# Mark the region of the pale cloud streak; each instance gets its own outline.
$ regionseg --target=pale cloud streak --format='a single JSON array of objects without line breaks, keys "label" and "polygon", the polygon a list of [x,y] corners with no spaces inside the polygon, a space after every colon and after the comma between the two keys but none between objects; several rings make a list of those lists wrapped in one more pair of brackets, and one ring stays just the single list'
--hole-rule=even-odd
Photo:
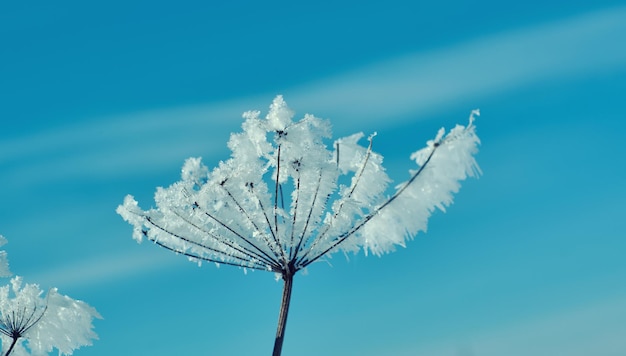
[{"label": "pale cloud streak", "polygon": [[43,272],[28,275],[28,279],[44,285],[53,286],[68,289],[79,287],[87,287],[100,286],[108,284],[118,280],[122,277],[129,278],[148,272],[153,272],[162,269],[170,268],[180,263],[180,260],[174,256],[155,253],[155,250],[145,248],[145,252],[137,253],[127,253],[94,257],[75,262],[71,265],[62,266]]},{"label": "pale cloud streak", "polygon": [[626,340],[623,336],[626,332],[626,325],[623,321],[626,317],[626,298],[621,297],[604,300],[595,300],[585,305],[565,307],[558,312],[529,318],[525,320],[517,320],[512,323],[499,323],[497,329],[475,331],[467,334],[457,340],[447,340],[420,347],[408,346],[401,350],[395,350],[393,354],[400,355],[461,356],[525,356],[529,355],[544,356],[560,355],[577,356],[599,355],[608,356],[622,356],[626,348]]},{"label": "pale cloud streak", "polygon": [[360,125],[376,123],[376,126],[394,124],[404,115],[410,115],[412,119],[441,109],[450,104],[467,103],[469,110],[480,104],[481,98],[524,86],[570,77],[577,77],[626,68],[626,7],[618,7],[552,23],[477,39],[446,48],[411,54],[366,67],[338,77],[325,79],[297,89],[289,97],[299,107],[311,107],[317,110],[331,112],[340,118],[358,120]]},{"label": "pale cloud streak", "polygon": [[[479,106],[482,98],[520,87],[568,77],[577,77],[626,68],[626,7],[618,7],[552,23],[478,39],[445,48],[411,54],[358,69],[351,72],[284,90],[287,101],[301,116],[305,111],[333,119],[334,126],[342,131],[352,132],[342,127],[357,121],[359,130],[373,130],[426,116],[455,103],[468,104],[468,110]],[[11,173],[4,177],[16,185],[37,184],[62,179],[121,176],[152,173],[180,165],[184,157],[214,152],[225,146],[229,133],[240,126],[242,112],[251,109],[265,110],[275,93],[204,105],[158,110],[93,120],[88,123],[41,133],[31,136],[6,140],[0,144],[0,166]]]}]

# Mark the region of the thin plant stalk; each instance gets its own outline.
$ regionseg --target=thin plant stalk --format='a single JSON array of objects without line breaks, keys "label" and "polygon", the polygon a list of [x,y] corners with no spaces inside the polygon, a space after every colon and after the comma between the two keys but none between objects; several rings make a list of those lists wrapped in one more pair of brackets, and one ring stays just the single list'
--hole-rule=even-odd
[{"label": "thin plant stalk", "polygon": [[9,356],[11,353],[16,343],[19,338],[20,337],[13,337],[12,340],[12,342],[9,348],[5,354],[4,356]]},{"label": "thin plant stalk", "polygon": [[292,291],[294,274],[289,271],[283,274],[283,279],[284,283],[283,288],[283,292],[280,309],[278,321],[277,330],[273,352],[272,356],[280,356],[281,354],[284,339],[286,326]]}]

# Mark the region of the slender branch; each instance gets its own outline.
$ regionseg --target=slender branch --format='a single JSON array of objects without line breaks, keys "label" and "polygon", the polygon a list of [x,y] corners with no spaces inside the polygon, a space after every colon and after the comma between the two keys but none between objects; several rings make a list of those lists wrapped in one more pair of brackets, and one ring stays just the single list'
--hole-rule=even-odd
[{"label": "slender branch", "polygon": [[[248,219],[255,229],[263,238],[265,242],[270,249],[274,254],[277,259],[281,257],[272,247],[271,241],[267,236],[265,232],[261,231],[257,224],[253,220],[246,210],[243,208],[239,202],[230,191],[223,185],[221,185],[228,195],[238,207],[241,213]],[[253,183],[249,183],[250,190],[253,186]],[[276,247],[280,251],[280,246],[277,244]],[[270,227],[270,231],[273,236],[273,232]],[[273,240],[277,243],[277,240],[275,239]]]},{"label": "slender branch", "polygon": [[12,335],[6,330],[4,329],[9,329],[6,324],[5,325],[3,321],[0,325],[0,333],[4,334],[5,335],[10,337]]},{"label": "slender branch", "polygon": [[[272,236],[273,237],[275,242],[281,251],[282,253],[282,248],[280,247],[280,243],[277,237],[274,232],[274,229],[271,224],[265,208],[260,198],[256,193],[256,191],[253,192],[256,194],[254,194],[257,199],[257,201],[265,218],[267,224]],[[250,187],[251,191],[253,190],[253,187]]]},{"label": "slender branch", "polygon": [[46,304],[43,311],[41,313],[36,319],[36,320],[32,321],[32,320],[36,313],[36,307],[33,308],[33,311],[24,324],[23,323],[24,327],[22,329],[21,334],[25,333],[29,330],[41,320],[46,312],[48,308],[48,300],[50,293],[49,291],[46,297]]},{"label": "slender branch", "polygon": [[[169,230],[157,223],[150,217],[146,216],[145,218],[148,223],[154,227],[169,235],[182,241],[196,246],[218,255],[223,255],[235,258],[236,259],[244,260],[248,258],[259,258],[263,256],[257,255],[241,247],[241,248],[225,242],[226,238],[225,237],[216,235],[209,232],[206,232],[209,236],[213,237],[214,241],[225,244],[229,247],[242,254],[244,257],[237,256],[229,254],[224,251],[205,245],[201,243],[185,237]],[[181,217],[175,212],[173,213],[178,216],[187,223],[203,232],[205,231],[191,222]],[[152,238],[148,236],[146,231],[142,231],[145,237],[152,241],[156,241],[156,238]]]},{"label": "slender branch", "polygon": [[[320,188],[321,188],[322,173],[321,170],[318,176],[318,180],[311,205],[300,239],[296,247],[295,252],[296,256],[300,250],[301,246],[305,246],[310,238],[310,236],[306,238],[306,234],[312,215],[312,213],[316,204],[317,199]],[[298,264],[296,262],[296,267]]]},{"label": "slender branch", "polygon": [[[274,216],[275,238],[280,246],[278,235],[278,195],[280,175],[280,167],[281,146],[279,143],[277,154],[277,167],[275,183],[274,206]],[[283,249],[281,246],[281,250],[283,257],[283,259],[286,263]]]},{"label": "slender branch", "polygon": [[282,184],[280,184],[279,187],[279,191],[281,203],[281,209],[284,210],[285,210],[285,205],[283,189]]},{"label": "slender branch", "polygon": [[[225,237],[217,235],[203,229],[187,219],[180,214],[173,210],[170,210],[182,220],[194,227],[200,231],[209,235],[217,242],[227,246],[249,258],[256,258],[264,261],[273,267],[277,265],[277,261],[274,261],[269,255],[266,259],[261,255],[253,251],[248,249],[244,246],[237,246],[229,242]],[[192,240],[168,230],[158,224],[149,216],[128,210],[126,211],[141,217],[153,226],[170,235],[181,240],[195,245],[199,247],[213,252],[217,254],[221,254],[241,260],[245,260],[246,259],[238,256],[229,255],[224,252]],[[199,206],[194,201],[194,209]],[[155,239],[152,239],[144,233],[145,236],[152,241]]]},{"label": "slender branch", "polygon": [[[264,255],[271,259],[271,257],[265,252],[257,246],[251,242],[241,234],[237,232],[229,226],[217,218],[215,217],[207,211],[202,211],[204,214],[216,222],[221,226],[235,235],[250,245],[255,249]],[[196,201],[195,203],[194,201],[194,206],[199,207],[199,206]]]},{"label": "slender branch", "polygon": [[304,259],[301,260],[301,266],[303,268],[314,262],[322,256],[342,243],[348,238],[360,229],[382,210],[386,207],[405,191],[408,186],[413,183],[428,165],[432,158],[436,150],[441,145],[436,143],[433,149],[424,163],[418,170],[409,180],[406,184],[402,187],[389,199],[379,207],[365,217],[360,223],[356,225],[348,231],[340,235],[334,243],[322,252],[317,254],[316,256],[308,260],[304,261]]},{"label": "slender branch", "polygon": [[[330,222],[326,224],[323,231],[317,235],[313,243],[309,245],[306,252],[301,257],[299,262],[304,261],[307,257],[307,256],[314,248],[327,234],[336,218],[338,217],[346,201],[351,198],[359,183],[360,182],[367,165],[371,156],[372,151],[373,139],[371,136],[369,140],[369,145],[366,154],[360,167],[359,171],[355,177],[351,185],[351,189],[347,195],[340,200],[339,206],[335,212]],[[337,165],[339,161],[339,146],[337,143]]]},{"label": "slender branch", "polygon": [[[300,172],[299,167],[295,170],[298,174],[296,181],[296,195],[294,203],[294,209],[293,211],[291,232],[289,248],[289,257],[290,261],[295,257],[293,253],[294,252],[293,245],[295,230],[295,225],[297,220],[297,216],[298,206],[300,195],[300,186],[301,176]],[[295,250],[297,255],[297,247]]]},{"label": "slender branch", "polygon": [[[242,265],[252,259],[257,259],[262,261],[273,268],[278,267],[278,264],[273,260],[268,261],[263,258],[263,256],[247,250],[243,251],[244,247],[239,248],[228,242],[223,238],[219,239],[215,238],[216,241],[225,245],[244,255],[244,257],[236,256],[202,244],[170,231],[156,223],[149,217],[145,217],[146,221],[158,229],[176,238],[199,247],[205,249],[218,255],[222,255],[228,258],[231,258],[242,261]],[[160,246],[165,247],[165,244],[159,242],[155,239],[151,238],[144,233],[146,237]],[[185,252],[168,246],[166,248],[178,253],[185,254]],[[194,257],[206,260],[210,260],[207,256],[206,258],[193,255],[189,257]],[[214,262],[222,263],[217,260]],[[196,226],[188,222],[194,227]],[[241,264],[233,264],[238,266]]]},{"label": "slender branch", "polygon": [[[362,177],[371,156],[372,152],[373,141],[373,137],[371,136],[370,135],[368,148],[366,152],[366,155],[361,166],[355,182],[352,186],[350,191],[346,199],[349,199],[352,195],[356,189],[356,188]],[[345,199],[343,199],[339,208],[340,210],[343,205],[343,201],[345,201]],[[337,214],[335,216],[339,214],[337,212]]]},{"label": "slender branch", "polygon": [[[221,264],[233,266],[253,269],[266,271],[268,270],[267,265],[258,264],[253,260],[243,260],[244,262],[253,263],[255,264],[253,265],[240,264],[211,258],[210,258],[175,249],[162,243],[157,240],[150,239],[157,245],[175,253],[200,260]],[[271,270],[275,272],[279,272],[280,270],[273,267]]]},{"label": "slender branch", "polygon": [[[244,246],[239,245],[234,242],[229,242],[226,237],[213,233],[195,224],[190,220],[186,218],[176,211],[172,210],[174,214],[187,223],[201,232],[205,233],[213,238],[213,240],[228,247],[233,249],[250,258],[257,258],[271,265],[278,262],[262,250],[260,254]],[[174,236],[203,248],[220,253],[224,252],[210,247],[209,247],[187,238],[183,237],[184,236],[172,235]],[[253,247],[257,247],[256,250],[261,250],[256,245],[252,244]]]}]

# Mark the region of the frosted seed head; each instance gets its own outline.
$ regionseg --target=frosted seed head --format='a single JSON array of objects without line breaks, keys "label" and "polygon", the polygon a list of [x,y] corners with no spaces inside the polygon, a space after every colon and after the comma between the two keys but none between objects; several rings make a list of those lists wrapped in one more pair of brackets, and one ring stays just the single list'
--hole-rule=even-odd
[{"label": "frosted seed head", "polygon": [[181,177],[183,181],[188,182],[193,186],[198,187],[205,183],[208,178],[208,168],[202,164],[202,160],[201,157],[193,157],[185,160],[185,162],[181,170]]},{"label": "frosted seed head", "polygon": [[472,112],[468,128],[459,125],[447,133],[443,128],[421,149],[410,155],[418,166],[410,171],[411,179],[396,185],[396,193],[390,198],[387,191],[390,181],[383,166],[383,157],[373,150],[371,134],[365,143],[363,132],[339,139],[330,148],[331,127],[329,122],[308,114],[293,122],[294,113],[281,97],[277,95],[264,119],[260,119],[260,111],[249,111],[243,114],[242,132],[231,134],[228,146],[232,152],[231,157],[209,172],[199,158],[188,158],[182,169],[181,180],[167,188],[159,188],[155,196],[156,208],[146,211],[141,210],[132,196],[128,196],[117,212],[134,227],[133,235],[139,242],[145,237],[179,253],[190,256],[193,261],[206,261],[254,269],[278,272],[290,266],[300,269],[316,261],[327,260],[335,251],[354,252],[361,250],[378,255],[393,251],[396,246],[404,246],[406,241],[427,228],[427,220],[435,209],[445,210],[460,187],[459,181],[480,172],[473,157],[480,142],[475,134],[473,122],[479,111]]},{"label": "frosted seed head", "polygon": [[281,95],[277,95],[270,106],[270,110],[266,117],[268,124],[268,129],[273,131],[280,132],[284,132],[285,128],[290,124],[294,114],[292,110],[288,108],[286,103]]}]

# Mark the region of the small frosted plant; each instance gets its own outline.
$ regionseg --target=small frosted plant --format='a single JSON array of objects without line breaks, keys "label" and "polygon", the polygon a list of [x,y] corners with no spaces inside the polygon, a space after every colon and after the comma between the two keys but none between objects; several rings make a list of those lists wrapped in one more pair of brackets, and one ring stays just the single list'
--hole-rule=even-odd
[{"label": "small frosted plant", "polygon": [[[24,284],[22,278],[18,276],[11,279],[9,284],[0,287],[0,337],[3,356],[47,355],[55,349],[58,350],[59,355],[72,355],[73,351],[82,346],[91,345],[93,339],[97,339],[92,322],[93,318],[101,318],[95,309],[85,303],[60,294],[53,288],[49,290],[44,298],[43,291],[35,284]],[[9,270],[5,252],[0,250],[0,277],[7,277],[11,274]],[[0,245],[7,243],[5,239],[0,235]]]},{"label": "small frosted plant", "polygon": [[282,97],[277,96],[264,120],[259,111],[244,112],[243,132],[231,135],[228,145],[232,152],[231,158],[222,162],[211,171],[197,158],[188,158],[182,169],[182,179],[167,188],[158,188],[155,195],[156,209],[142,210],[132,196],[127,196],[116,211],[134,227],[133,236],[139,243],[145,238],[164,248],[186,256],[194,262],[205,261],[276,273],[284,280],[283,293],[273,354],[277,356],[281,354],[294,277],[297,272],[317,261],[339,251],[355,253],[361,250],[378,255],[392,251],[419,232],[426,230],[428,218],[435,209],[445,210],[460,187],[459,181],[481,173],[474,159],[479,143],[473,123],[477,111],[472,112],[468,126],[458,125],[446,135],[443,129],[426,146],[410,155],[417,165],[410,173],[410,179],[397,185],[394,192],[388,193],[389,178],[382,165],[382,156],[372,150],[373,135],[368,137],[364,146],[360,144],[365,136],[361,133],[338,139],[329,148],[327,143],[331,138],[330,122],[307,114],[301,120],[293,121],[294,114],[287,106]]}]

